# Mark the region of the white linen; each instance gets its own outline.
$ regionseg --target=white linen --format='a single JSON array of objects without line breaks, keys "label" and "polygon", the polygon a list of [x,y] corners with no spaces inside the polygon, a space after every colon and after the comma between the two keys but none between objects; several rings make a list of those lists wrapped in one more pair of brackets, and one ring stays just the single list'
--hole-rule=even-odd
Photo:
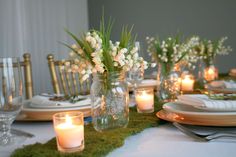
[{"label": "white linen", "polygon": [[[107,157],[140,157],[147,156],[160,157],[174,157],[172,156],[181,157],[207,157],[211,156],[216,157],[234,157],[236,153],[235,147],[236,143],[222,140],[218,140],[210,142],[196,142],[191,138],[185,135],[170,124],[164,124],[154,128],[146,129],[142,132],[136,135],[128,137],[125,141],[124,145],[108,154]],[[49,140],[55,136],[52,123],[50,122],[27,122],[23,123],[14,123],[12,127],[33,133],[36,136],[16,145],[4,147],[0,147],[0,157],[9,157],[12,152],[16,149],[28,144],[33,144],[37,142],[44,143]],[[236,132],[236,127],[231,127],[226,129],[231,132]],[[211,132],[215,132],[205,127],[202,133]],[[195,131],[200,132],[200,129]],[[224,130],[227,128],[221,128]]]},{"label": "white linen", "polygon": [[68,101],[53,101],[49,100],[49,97],[48,97],[37,95],[38,96],[34,96],[31,100],[31,102],[30,107],[35,108],[57,108],[64,107],[62,108],[69,107],[76,107],[80,106],[89,105],[91,103],[90,99],[86,99],[79,101],[75,103],[72,103]]},{"label": "white linen", "polygon": [[217,109],[230,111],[231,109],[234,110],[236,109],[236,101],[232,100],[213,100],[208,98],[208,96],[199,94],[195,94],[197,95],[184,95],[178,96],[178,102],[188,105],[191,105],[195,107],[211,109],[215,110]]}]

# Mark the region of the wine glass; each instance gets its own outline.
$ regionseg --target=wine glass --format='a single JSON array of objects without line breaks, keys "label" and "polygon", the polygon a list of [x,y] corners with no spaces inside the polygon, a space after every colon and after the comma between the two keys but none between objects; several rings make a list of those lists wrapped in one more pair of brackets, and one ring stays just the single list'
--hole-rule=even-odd
[{"label": "wine glass", "polygon": [[133,91],[135,91],[135,90],[141,82],[143,79],[143,73],[141,69],[131,69],[127,74],[127,78],[126,78],[128,83],[130,83],[133,88]]},{"label": "wine glass", "polygon": [[20,137],[16,135],[11,133],[11,125],[21,110],[23,103],[23,87],[22,76],[19,58],[0,58],[0,145],[8,145],[16,143],[16,141],[20,139]]},{"label": "wine glass", "polygon": [[128,73],[127,71],[126,81],[131,85],[133,93],[130,97],[130,106],[134,106],[136,104],[135,101],[135,92],[138,86],[142,81],[143,79],[143,71],[140,69],[131,69]]}]

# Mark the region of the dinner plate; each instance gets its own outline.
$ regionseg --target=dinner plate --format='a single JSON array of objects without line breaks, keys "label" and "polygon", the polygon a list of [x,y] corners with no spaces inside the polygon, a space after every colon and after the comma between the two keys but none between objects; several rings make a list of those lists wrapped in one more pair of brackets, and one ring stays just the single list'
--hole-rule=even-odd
[{"label": "dinner plate", "polygon": [[212,120],[206,119],[199,119],[187,117],[182,116],[172,112],[169,112],[165,110],[160,110],[162,111],[157,112],[156,115],[158,118],[171,122],[177,122],[183,124],[193,125],[206,126],[223,126],[225,127],[236,126],[236,119],[225,120],[225,119]]},{"label": "dinner plate", "polygon": [[90,99],[86,99],[73,103],[68,102],[70,101],[52,101],[48,100],[45,104],[40,104],[40,102],[36,104],[36,103],[31,102],[28,107],[28,108],[33,109],[31,108],[44,109],[56,109],[61,108],[63,109],[68,108],[81,107],[90,105],[91,103]]},{"label": "dinner plate", "polygon": [[182,116],[185,117],[199,119],[206,119],[216,121],[214,120],[219,120],[223,119],[227,120],[236,119],[236,113],[235,111],[231,112],[217,112],[211,111],[213,112],[208,111],[193,107],[194,106],[188,105],[187,105],[175,102],[171,102],[163,105],[163,109],[169,112],[171,112]]},{"label": "dinner plate", "polygon": [[91,115],[91,104],[86,105],[82,106],[73,107],[69,108],[32,108],[30,105],[31,102],[30,101],[26,101],[23,106],[22,110],[18,117],[17,116],[16,120],[21,121],[48,121],[52,120],[53,113],[54,114],[59,112],[74,111],[80,111],[84,113],[84,117],[87,117]]},{"label": "dinner plate", "polygon": [[232,94],[236,93],[236,88],[211,88],[208,90],[216,93],[230,94]]}]

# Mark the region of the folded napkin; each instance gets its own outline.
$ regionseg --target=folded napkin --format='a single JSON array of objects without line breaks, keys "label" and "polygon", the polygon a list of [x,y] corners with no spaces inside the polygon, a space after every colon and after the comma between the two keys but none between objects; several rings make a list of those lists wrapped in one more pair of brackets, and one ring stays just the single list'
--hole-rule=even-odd
[{"label": "folded napkin", "polygon": [[208,88],[236,88],[236,82],[235,82],[232,80],[228,81],[214,81],[208,84]]},{"label": "folded napkin", "polygon": [[34,96],[31,100],[31,102],[30,107],[37,108],[53,108],[74,107],[89,105],[91,103],[90,100],[91,99],[86,99],[79,101],[75,103],[72,103],[68,101],[55,101],[49,100],[49,97],[42,96],[38,95]]},{"label": "folded napkin", "polygon": [[157,86],[158,83],[157,80],[151,79],[144,79],[146,80],[142,80],[142,82],[137,86],[142,87],[153,86]]},{"label": "folded napkin", "polygon": [[236,101],[234,100],[213,100],[208,98],[208,96],[199,94],[195,94],[197,95],[184,95],[178,96],[178,102],[182,103],[183,104],[194,106],[194,107],[199,108],[210,110],[229,111],[235,111],[236,109]]}]

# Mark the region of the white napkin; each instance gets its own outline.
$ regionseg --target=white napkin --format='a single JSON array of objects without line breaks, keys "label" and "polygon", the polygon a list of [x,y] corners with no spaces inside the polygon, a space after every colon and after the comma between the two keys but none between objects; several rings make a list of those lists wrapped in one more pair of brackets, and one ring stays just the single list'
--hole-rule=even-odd
[{"label": "white napkin", "polygon": [[142,87],[153,86],[157,86],[158,84],[157,80],[151,79],[144,79],[146,80],[142,80],[142,82],[137,86]]},{"label": "white napkin", "polygon": [[205,95],[198,94],[196,95],[184,95],[178,96],[178,102],[183,103],[181,104],[191,105],[198,108],[201,108],[209,110],[213,110],[228,111],[235,111],[236,109],[236,101],[232,100],[226,100],[228,101],[222,100],[214,100],[210,99]]},{"label": "white napkin", "polygon": [[86,99],[79,101],[75,103],[71,103],[68,101],[53,101],[49,100],[49,97],[42,96],[38,95],[34,96],[31,100],[31,102],[30,107],[35,108],[57,108],[74,107],[83,106],[91,104],[91,103],[90,99]]},{"label": "white napkin", "polygon": [[214,81],[209,84],[208,87],[213,88],[236,88],[236,83],[232,80],[228,81]]}]

